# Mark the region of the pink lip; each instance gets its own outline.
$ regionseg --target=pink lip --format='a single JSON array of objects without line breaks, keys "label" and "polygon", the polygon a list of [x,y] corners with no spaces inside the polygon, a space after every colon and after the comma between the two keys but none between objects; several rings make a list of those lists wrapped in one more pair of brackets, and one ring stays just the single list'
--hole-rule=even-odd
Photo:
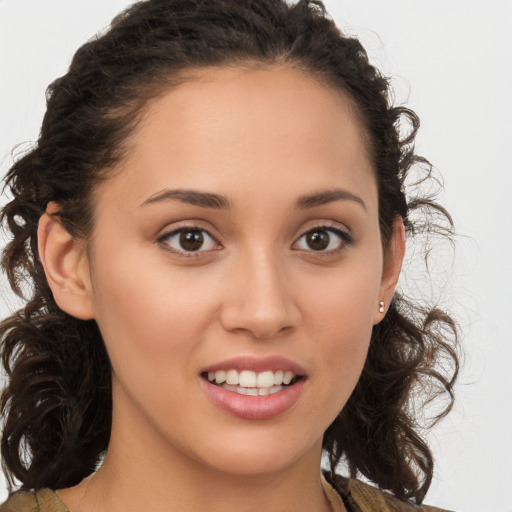
[{"label": "pink lip", "polygon": [[[200,377],[201,384],[207,395],[213,403],[224,411],[238,418],[250,420],[267,420],[278,416],[292,407],[299,399],[304,389],[306,379],[302,378],[293,384],[285,387],[277,393],[257,397],[243,395],[227,390],[220,386],[211,383],[204,378]],[[219,370],[226,371],[232,369],[239,371],[246,370],[257,372],[284,370],[292,371],[296,376],[306,377],[306,371],[303,367],[291,360],[280,356],[257,357],[248,355],[236,357],[210,365],[202,370],[201,374]]]},{"label": "pink lip", "polygon": [[306,371],[303,367],[291,360],[280,356],[275,356],[259,357],[247,355],[236,357],[217,363],[208,366],[200,371],[206,373],[213,371],[221,370],[225,371],[233,369],[238,371],[245,370],[250,370],[256,372],[261,372],[269,370],[274,371],[280,370],[287,371],[292,371],[295,375],[306,376]]},{"label": "pink lip", "polygon": [[305,379],[301,379],[294,384],[288,387],[284,387],[282,391],[270,395],[257,397],[242,395],[225,389],[209,382],[201,377],[201,384],[207,395],[218,407],[230,414],[241,419],[254,420],[266,420],[271,419],[283,413],[294,405],[300,397],[304,388]]}]

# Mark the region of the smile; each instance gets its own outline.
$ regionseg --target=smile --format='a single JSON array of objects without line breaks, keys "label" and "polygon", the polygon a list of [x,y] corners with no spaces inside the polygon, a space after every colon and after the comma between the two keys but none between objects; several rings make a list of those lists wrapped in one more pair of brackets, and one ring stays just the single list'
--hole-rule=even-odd
[{"label": "smile", "polygon": [[252,396],[265,396],[280,392],[286,387],[294,384],[301,378],[289,370],[284,371],[280,370],[275,371],[269,370],[261,372],[246,370],[239,371],[234,369],[226,370],[221,370],[205,372],[201,375],[210,382],[227,390],[241,395]]},{"label": "smile", "polygon": [[287,358],[276,355],[271,355],[264,357],[256,357],[248,355],[234,357],[211,365],[202,369],[199,381],[203,390],[210,401],[223,412],[243,420],[269,420],[278,417],[294,407],[308,386],[308,375],[306,369],[296,362]]}]

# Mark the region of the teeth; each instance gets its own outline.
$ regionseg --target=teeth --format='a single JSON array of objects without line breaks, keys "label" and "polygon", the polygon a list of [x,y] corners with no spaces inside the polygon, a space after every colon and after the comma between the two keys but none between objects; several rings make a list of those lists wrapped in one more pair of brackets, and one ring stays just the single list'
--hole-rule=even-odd
[{"label": "teeth", "polygon": [[245,370],[244,370],[240,372],[239,377],[239,385],[242,387],[250,388],[254,388],[256,387],[257,379],[256,373],[251,371]]},{"label": "teeth", "polygon": [[282,391],[283,387],[281,386],[276,386],[260,388],[248,388],[226,384],[225,383],[220,386],[225,389],[242,395],[255,396],[265,396],[276,393]]},{"label": "teeth", "polygon": [[239,375],[237,371],[235,370],[228,370],[226,374],[226,383],[230,385],[238,385],[239,383]]},{"label": "teeth", "polygon": [[294,375],[291,371],[288,371],[284,372],[283,380],[283,384],[284,384],[288,385],[291,381],[293,379]]},{"label": "teeth", "polygon": [[277,385],[281,385],[283,381],[283,377],[284,373],[282,370],[278,370],[278,371],[274,373],[274,384]]},{"label": "teeth", "polygon": [[[222,371],[218,371],[214,372],[209,372],[208,376],[208,380],[212,381],[213,382],[215,380],[217,384],[220,384],[226,381],[226,372]],[[210,379],[210,373],[214,373],[214,378],[212,379]]]},{"label": "teeth", "polygon": [[[226,389],[230,387],[241,388],[248,390],[256,389],[256,393],[251,392],[245,394],[258,395],[258,389],[270,390],[267,394],[272,393],[272,389],[283,385],[288,385],[295,378],[295,374],[289,370],[278,370],[274,372],[270,370],[258,373],[248,370],[243,370],[239,372],[236,370],[228,370],[228,372],[221,370],[208,372],[208,380],[216,384],[223,384]],[[259,393],[263,396],[265,394]]]},{"label": "teeth", "polygon": [[272,371],[266,371],[261,373],[260,372],[257,376],[256,381],[256,386],[259,388],[265,388],[273,386],[275,384],[274,375]]}]

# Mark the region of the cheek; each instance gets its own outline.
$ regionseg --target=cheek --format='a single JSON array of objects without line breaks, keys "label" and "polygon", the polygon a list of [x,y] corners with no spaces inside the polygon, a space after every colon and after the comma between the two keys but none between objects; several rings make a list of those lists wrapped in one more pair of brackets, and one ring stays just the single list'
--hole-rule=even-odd
[{"label": "cheek", "polygon": [[329,374],[336,385],[330,392],[336,392],[338,404],[345,401],[358,380],[366,358],[373,327],[373,322],[380,292],[380,281],[379,262],[375,261],[363,261],[359,264],[343,269],[336,275],[330,275],[316,282],[316,293],[302,293],[303,299],[301,308],[305,315],[304,322],[309,328],[309,335],[316,340],[316,353],[320,360],[319,368]]},{"label": "cheek", "polygon": [[116,260],[115,264],[104,264],[95,270],[94,281],[98,284],[94,288],[94,299],[96,310],[96,319],[106,344],[114,369],[118,364],[133,366],[139,373],[145,365],[148,371],[154,374],[156,369],[162,370],[174,361],[179,360],[186,350],[189,354],[200,344],[201,336],[215,312],[216,307],[214,298],[207,291],[215,288],[211,286],[205,286],[204,281],[190,273],[177,271],[169,266],[149,262],[141,253],[124,251],[118,253],[121,257]]},{"label": "cheek", "polygon": [[342,300],[326,309],[322,313],[324,321],[322,323],[322,316],[317,317],[318,342],[320,348],[321,366],[327,372],[342,376],[344,382],[349,386],[356,383],[365,361],[372,331],[371,313],[368,309],[364,301],[359,302],[354,298],[349,301]]},{"label": "cheek", "polygon": [[381,276],[381,267],[380,258],[361,258],[337,269],[333,272],[317,273],[302,279],[301,288],[299,293],[301,298],[301,309],[311,322],[316,321],[318,328],[329,330],[325,334],[331,337],[337,330],[343,338],[351,338],[350,333],[357,337],[358,332],[370,332],[373,325],[373,319],[379,301]]}]

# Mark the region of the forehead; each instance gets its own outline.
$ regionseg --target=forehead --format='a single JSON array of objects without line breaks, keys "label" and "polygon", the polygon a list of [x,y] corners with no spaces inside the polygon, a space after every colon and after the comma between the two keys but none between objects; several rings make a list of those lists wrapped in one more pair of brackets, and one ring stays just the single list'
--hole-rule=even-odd
[{"label": "forehead", "polygon": [[366,145],[364,131],[355,108],[343,91],[334,88],[297,69],[277,67],[261,69],[235,68],[208,68],[196,71],[186,80],[148,104],[135,131],[128,142],[129,150],[121,165],[121,178],[135,185],[129,194],[136,196],[135,201],[141,202],[160,187],[200,188],[229,195],[257,189],[275,193],[286,190],[297,195],[311,190],[345,186],[355,188],[358,194],[375,192],[373,172]]},{"label": "forehead", "polygon": [[[280,130],[281,135],[313,135],[317,133],[324,138],[328,135],[339,138],[343,133],[346,138],[352,137],[358,140],[359,149],[366,150],[365,135],[357,107],[345,92],[298,69],[275,66],[261,69],[246,67],[216,67],[200,68],[187,75],[181,83],[149,103],[133,138],[134,143],[148,143],[147,137],[164,130],[179,131],[183,134],[193,134],[195,140],[202,141],[206,136],[214,142],[215,135],[230,136],[235,140],[244,136],[253,135],[253,144],[263,142],[270,146],[277,145],[282,146],[288,139],[273,141],[262,139],[263,131]],[[222,132],[208,131],[216,126],[220,128],[222,124]],[[233,129],[232,133],[228,133],[229,128]],[[244,130],[238,130],[243,124]]]}]

